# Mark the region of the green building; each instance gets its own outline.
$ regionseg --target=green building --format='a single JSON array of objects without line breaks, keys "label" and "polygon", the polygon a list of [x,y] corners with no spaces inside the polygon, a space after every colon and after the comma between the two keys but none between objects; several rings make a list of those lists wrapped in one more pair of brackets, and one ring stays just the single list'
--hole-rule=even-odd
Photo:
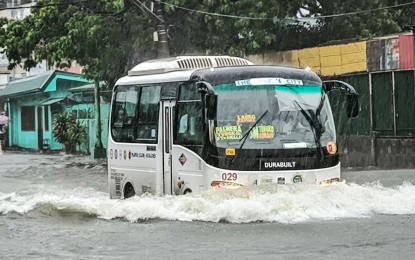
[{"label": "green building", "polygon": [[[14,80],[6,84],[4,88],[0,89],[0,105],[5,108],[10,119],[8,139],[8,146],[37,150],[60,150],[64,147],[56,141],[52,132],[53,117],[56,113],[69,112],[74,114],[86,128],[88,134],[89,140],[77,149],[87,154],[95,142],[94,125],[95,125],[93,117],[94,111],[93,85],[81,75],[77,74],[53,70],[36,75]],[[102,118],[107,121],[109,108],[109,104],[103,104],[102,113]],[[104,133],[103,138],[103,144],[106,145],[106,136]],[[103,126],[103,130],[107,131],[106,126]]]}]

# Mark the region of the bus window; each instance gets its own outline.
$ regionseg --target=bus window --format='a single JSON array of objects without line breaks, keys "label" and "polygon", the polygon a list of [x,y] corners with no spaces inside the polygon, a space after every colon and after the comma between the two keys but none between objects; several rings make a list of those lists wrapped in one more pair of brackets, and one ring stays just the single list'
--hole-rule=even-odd
[{"label": "bus window", "polygon": [[140,99],[138,113],[138,119],[136,131],[136,142],[157,143],[157,131],[159,106],[160,94],[161,86],[153,86],[149,87],[143,87]]},{"label": "bus window", "polygon": [[197,90],[193,85],[188,84],[184,84],[179,87],[179,100],[176,106],[177,108],[177,116],[176,118],[177,122],[175,125],[175,144],[194,145],[203,143],[203,120],[201,116],[203,107],[200,95]]},{"label": "bus window", "polygon": [[138,101],[139,90],[135,87],[130,86],[128,87],[119,87],[116,92],[112,114],[113,115],[111,120],[112,128],[111,134],[114,140],[118,142],[130,142],[133,140],[134,124],[134,119],[136,116],[136,109]]}]

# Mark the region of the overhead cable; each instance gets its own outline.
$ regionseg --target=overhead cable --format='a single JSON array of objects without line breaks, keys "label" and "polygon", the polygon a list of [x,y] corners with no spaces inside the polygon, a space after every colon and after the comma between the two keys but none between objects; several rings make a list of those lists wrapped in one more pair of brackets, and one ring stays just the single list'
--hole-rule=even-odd
[{"label": "overhead cable", "polygon": [[[335,14],[315,16],[316,17],[301,17],[291,18],[297,20],[313,18],[319,19],[322,18],[331,18],[336,17],[349,16],[364,13],[377,11],[382,10],[395,8],[405,6],[414,5],[415,1],[407,3],[399,4],[388,6],[365,10],[351,12]],[[255,17],[243,16],[223,14],[197,10],[184,7],[172,4],[166,2],[160,1],[162,3],[169,6],[179,9],[185,10],[191,12],[199,13],[214,16],[231,18],[251,20],[279,20],[278,18],[274,17],[265,17],[263,18],[259,17]]]}]

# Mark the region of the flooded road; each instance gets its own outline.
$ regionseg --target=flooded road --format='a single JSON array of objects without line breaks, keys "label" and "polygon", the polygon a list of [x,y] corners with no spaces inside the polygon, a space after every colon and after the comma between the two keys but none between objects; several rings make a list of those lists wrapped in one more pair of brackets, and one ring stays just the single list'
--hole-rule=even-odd
[{"label": "flooded road", "polygon": [[388,259],[412,259],[415,255],[415,170],[344,172],[346,183],[325,187],[301,185],[284,186],[256,189],[248,188],[235,191],[209,192],[197,195],[155,197],[151,196],[137,197],[126,200],[110,200],[107,191],[107,179],[105,161],[98,163],[87,158],[58,155],[43,155],[5,152],[0,159],[0,259],[155,259],[205,259],[209,258],[234,259],[361,259],[365,258]]}]

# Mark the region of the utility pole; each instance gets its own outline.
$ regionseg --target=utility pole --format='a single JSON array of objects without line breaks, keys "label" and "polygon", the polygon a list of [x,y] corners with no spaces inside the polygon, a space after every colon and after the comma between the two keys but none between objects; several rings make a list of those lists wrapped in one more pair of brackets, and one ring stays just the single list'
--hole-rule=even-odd
[{"label": "utility pole", "polygon": [[158,41],[157,42],[157,54],[158,58],[163,58],[170,57],[169,50],[167,33],[163,14],[163,5],[160,0],[156,0],[154,10],[155,8],[155,13],[158,17],[157,30]]}]

